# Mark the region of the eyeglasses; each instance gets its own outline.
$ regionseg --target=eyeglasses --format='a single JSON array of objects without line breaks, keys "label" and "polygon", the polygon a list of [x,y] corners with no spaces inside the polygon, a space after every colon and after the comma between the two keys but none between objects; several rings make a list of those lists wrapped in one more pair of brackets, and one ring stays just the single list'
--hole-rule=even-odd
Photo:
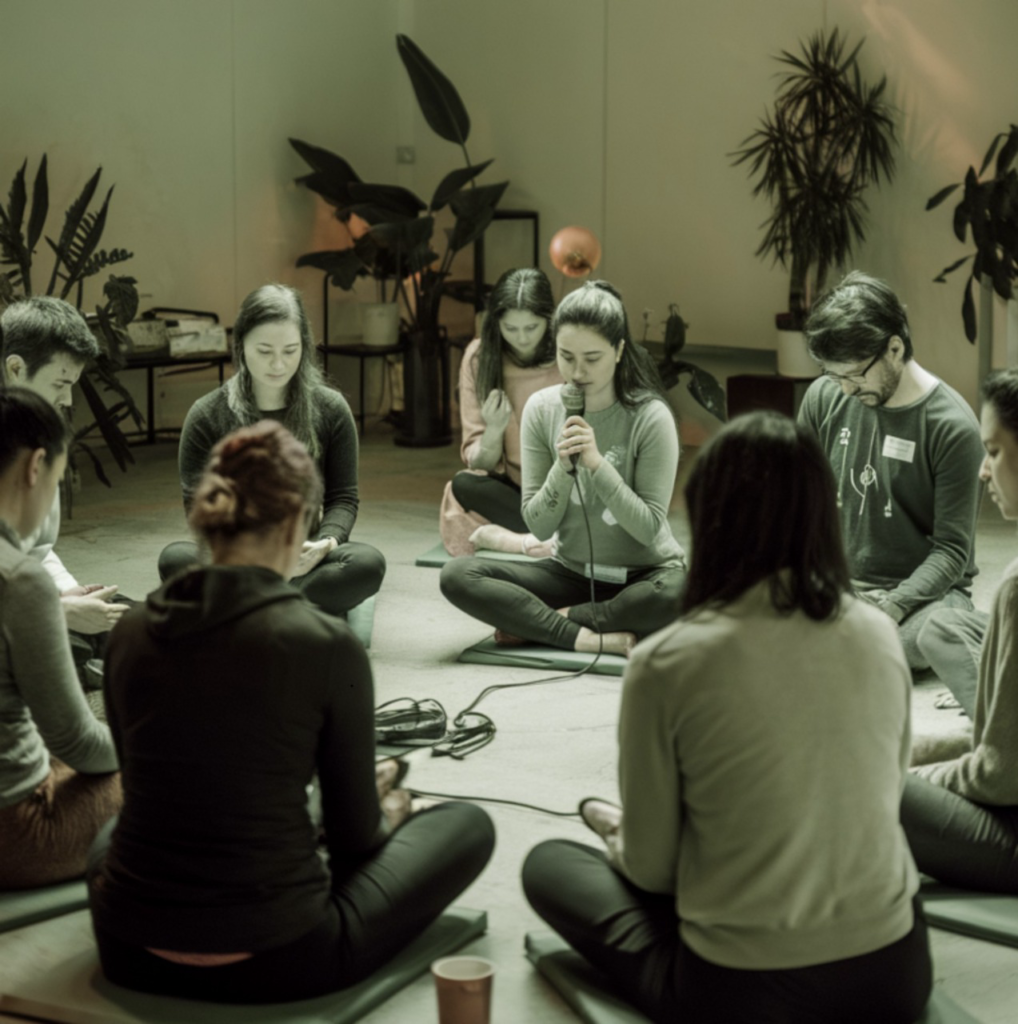
[{"label": "eyeglasses", "polygon": [[852,374],[838,374],[827,370],[823,371],[823,376],[834,381],[839,383],[846,382],[853,384],[864,384],[866,375],[886,354],[889,342],[889,340],[877,355],[859,372]]}]

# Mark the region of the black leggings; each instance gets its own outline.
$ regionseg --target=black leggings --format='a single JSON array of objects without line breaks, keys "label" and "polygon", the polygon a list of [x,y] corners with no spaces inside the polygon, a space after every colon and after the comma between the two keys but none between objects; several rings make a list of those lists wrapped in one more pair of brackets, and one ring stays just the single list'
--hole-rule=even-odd
[{"label": "black leggings", "polygon": [[[630,571],[624,585],[594,581],[594,604],[590,603],[590,580],[550,558],[528,563],[464,557],[450,560],[442,569],[440,583],[443,594],[455,606],[486,623],[525,639],[564,649],[573,649],[580,627],[606,632],[627,631],[644,636],[674,622],[685,575],[683,569],[655,567]],[[559,615],[556,609],[569,606],[569,618]]]},{"label": "black leggings", "polygon": [[462,471],[453,476],[452,491],[457,502],[468,512],[475,512],[492,522],[517,533],[528,534],[529,530],[522,517],[521,508],[521,490],[507,475],[493,473],[481,474],[466,471]]},{"label": "black leggings", "polygon": [[674,896],[648,893],[634,886],[611,867],[602,851],[574,842],[555,840],[542,843],[529,853],[523,869],[523,887],[534,910],[605,977],[622,996],[658,1024],[862,1024],[912,1024],[921,1016],[932,989],[932,971],[924,919],[917,900],[912,932],[893,944],[867,954],[833,962],[784,970],[744,970],[719,966],[700,957],[681,940]]},{"label": "black leggings", "polygon": [[[425,929],[478,876],[490,858],[494,844],[494,829],[488,814],[474,805],[448,802],[410,817],[384,844],[343,878],[333,878],[333,891],[322,921],[296,941],[227,966],[208,967],[177,964],[119,940],[101,922],[94,922],[102,969],[108,980],[123,987],[155,994],[225,1003],[263,1004],[312,998],[349,987],[372,974]],[[104,847],[95,849],[89,871],[90,879],[102,862]]]},{"label": "black leggings", "polygon": [[901,821],[918,869],[945,883],[975,890],[1012,894],[1018,894],[1018,807],[993,807],[975,803],[938,785],[910,774],[906,778],[901,807]]},{"label": "black leggings", "polygon": [[[337,546],[314,568],[302,576],[294,578],[291,583],[323,611],[338,617],[344,617],[347,612],[378,592],[386,571],[385,557],[375,548],[366,544],[348,541]],[[202,563],[201,553],[197,544],[187,541],[170,543],[160,554],[158,568],[161,581],[165,581],[175,574]]]}]

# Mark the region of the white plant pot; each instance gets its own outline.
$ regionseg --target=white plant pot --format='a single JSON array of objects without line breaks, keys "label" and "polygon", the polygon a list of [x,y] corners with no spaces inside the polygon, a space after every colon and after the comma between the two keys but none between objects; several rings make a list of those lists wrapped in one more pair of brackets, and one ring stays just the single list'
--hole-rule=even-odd
[{"label": "white plant pot", "polygon": [[777,371],[779,375],[790,377],[814,378],[820,375],[820,367],[809,354],[804,333],[800,331],[779,330],[777,332]]},{"label": "white plant pot", "polygon": [[362,340],[365,345],[376,346],[384,346],[396,344],[399,336],[399,306],[394,303],[360,303]]}]

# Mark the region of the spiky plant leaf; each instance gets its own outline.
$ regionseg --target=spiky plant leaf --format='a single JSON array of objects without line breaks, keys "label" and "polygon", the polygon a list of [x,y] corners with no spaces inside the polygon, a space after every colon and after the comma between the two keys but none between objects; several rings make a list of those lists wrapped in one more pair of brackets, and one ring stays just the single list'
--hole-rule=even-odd
[{"label": "spiky plant leaf", "polygon": [[432,130],[442,138],[462,146],[468,139],[471,126],[469,116],[456,88],[450,81],[408,36],[400,34],[397,38],[398,52],[408,72],[421,111]]},{"label": "spiky plant leaf", "polygon": [[48,213],[49,205],[48,179],[47,168],[47,155],[43,154],[33,185],[32,201],[28,224],[26,244],[30,253],[34,252],[42,233]]}]

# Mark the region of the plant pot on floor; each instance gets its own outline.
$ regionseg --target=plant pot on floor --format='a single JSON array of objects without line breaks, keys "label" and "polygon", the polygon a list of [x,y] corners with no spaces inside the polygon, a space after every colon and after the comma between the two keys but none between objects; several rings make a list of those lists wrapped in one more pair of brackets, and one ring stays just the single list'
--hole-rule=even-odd
[{"label": "plant pot on floor", "polygon": [[438,337],[430,338],[417,333],[409,335],[403,358],[404,386],[404,403],[403,420],[395,441],[396,445],[414,447],[436,447],[450,444],[452,439],[449,416],[448,388],[444,340]]},{"label": "plant pot on floor", "polygon": [[790,377],[814,378],[820,375],[819,364],[809,355],[804,332],[779,329],[777,333],[777,371],[779,375]]}]

